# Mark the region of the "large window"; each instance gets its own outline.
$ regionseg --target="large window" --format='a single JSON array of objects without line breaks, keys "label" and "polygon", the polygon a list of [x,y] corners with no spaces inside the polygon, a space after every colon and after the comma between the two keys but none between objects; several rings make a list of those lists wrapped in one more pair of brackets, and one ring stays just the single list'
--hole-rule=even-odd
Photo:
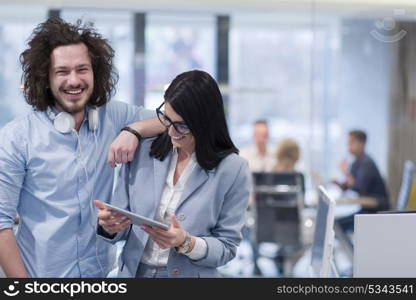
[{"label": "large window", "polygon": [[210,15],[196,14],[172,14],[148,13],[146,19],[146,90],[145,105],[149,108],[156,108],[163,100],[163,93],[166,86],[180,73],[194,69],[200,69],[206,71],[215,77],[216,46],[215,37],[215,17]]},{"label": "large window", "polygon": [[314,105],[321,104],[316,99],[320,99],[325,91],[324,80],[325,74],[321,73],[322,65],[330,62],[320,59],[324,54],[329,43],[328,26],[322,25],[313,29],[307,16],[292,19],[291,24],[284,23],[278,15],[267,16],[250,14],[250,15],[233,15],[230,42],[231,73],[230,116],[229,120],[232,134],[238,145],[242,147],[251,142],[253,122],[258,119],[264,119],[269,122],[270,130],[270,146],[274,151],[277,140],[286,137],[294,138],[300,145],[302,150],[301,159],[298,166],[300,170],[311,174],[313,169],[322,169],[322,165],[317,154],[323,151],[323,140],[324,124],[314,116],[320,110],[314,110]]},{"label": "large window", "polygon": [[28,6],[24,9],[20,6],[8,5],[0,4],[0,73],[0,128],[17,116],[23,115],[29,111],[30,107],[24,100],[21,89],[21,75],[22,73],[19,58],[20,53],[26,48],[26,43],[32,31],[38,23],[42,22],[46,15],[46,8]]},{"label": "large window", "polygon": [[251,143],[253,122],[258,119],[265,119],[269,122],[271,134],[270,143],[273,150],[279,139],[286,137],[294,138],[301,145],[301,158],[297,169],[306,173],[309,187],[327,183],[333,178],[341,175],[338,168],[339,161],[347,156],[347,132],[354,128],[364,129],[371,136],[367,151],[375,158],[384,176],[387,163],[387,150],[388,98],[386,86],[389,69],[386,65],[388,58],[388,46],[377,41],[370,36],[371,21],[345,20],[339,17],[322,15],[316,16],[298,14],[289,20],[282,15],[248,14],[237,14],[232,16],[230,39],[230,86],[229,121],[233,137],[240,148]]}]

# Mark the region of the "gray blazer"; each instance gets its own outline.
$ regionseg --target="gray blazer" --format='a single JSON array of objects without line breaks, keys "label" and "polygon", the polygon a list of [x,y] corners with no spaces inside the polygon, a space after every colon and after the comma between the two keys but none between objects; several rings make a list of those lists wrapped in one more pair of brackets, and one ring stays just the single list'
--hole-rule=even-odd
[{"label": "gray blazer", "polygon": [[[242,239],[241,230],[244,224],[251,179],[247,161],[235,154],[229,154],[215,169],[208,171],[204,170],[197,164],[192,172],[183,192],[175,213],[182,227],[192,235],[201,237],[206,241],[208,248],[206,257],[195,261],[171,249],[167,266],[169,277],[219,277],[216,268],[225,264],[235,257],[237,247]],[[149,156],[151,144],[154,139],[148,139],[143,141],[134,161],[125,165],[121,168],[117,186],[112,200],[112,204],[150,218],[155,217],[164,189],[170,163],[172,157],[171,153],[162,161]],[[130,229],[120,232],[112,239],[105,239],[113,243],[123,239],[127,240],[119,259],[119,277],[134,277],[142,257],[145,246],[148,240],[148,234],[133,224]]]}]

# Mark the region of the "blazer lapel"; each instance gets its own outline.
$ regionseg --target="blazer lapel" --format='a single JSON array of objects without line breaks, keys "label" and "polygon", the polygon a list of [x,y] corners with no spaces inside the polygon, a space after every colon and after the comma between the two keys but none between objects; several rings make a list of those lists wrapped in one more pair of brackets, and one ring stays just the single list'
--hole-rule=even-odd
[{"label": "blazer lapel", "polygon": [[168,173],[170,164],[172,157],[171,152],[163,161],[159,161],[161,160],[155,158],[153,159],[154,163],[154,184],[153,188],[154,200],[153,210],[150,217],[153,218],[156,213],[156,211],[160,204],[160,202],[162,195],[163,190],[166,184],[166,180]]},{"label": "blazer lapel", "polygon": [[193,193],[196,190],[204,183],[207,181],[208,177],[207,172],[197,164],[192,172],[189,177],[188,181],[185,185],[185,187],[176,209],[177,211],[182,204],[182,203],[186,201]]}]

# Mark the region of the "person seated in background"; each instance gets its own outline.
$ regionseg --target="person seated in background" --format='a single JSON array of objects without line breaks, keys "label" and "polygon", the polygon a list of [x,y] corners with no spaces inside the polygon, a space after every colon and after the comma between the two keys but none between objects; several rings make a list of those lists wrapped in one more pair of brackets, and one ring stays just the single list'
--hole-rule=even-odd
[{"label": "person seated in background", "polygon": [[253,144],[241,150],[240,155],[244,158],[248,160],[249,166],[251,172],[271,172],[273,167],[275,164],[275,158],[273,152],[268,148],[269,132],[268,123],[264,120],[259,120],[254,123]]},{"label": "person seated in background", "polygon": [[160,121],[167,129],[157,137],[144,140],[133,162],[123,165],[112,203],[117,206],[170,225],[168,230],[144,226],[140,228],[129,228],[131,221],[107,209],[104,203],[97,200],[99,226],[98,233],[112,243],[122,239],[126,239],[120,262],[119,277],[218,277],[217,267],[224,265],[234,257],[242,237],[241,231],[247,206],[250,186],[250,174],[247,161],[240,156],[229,135],[224,112],[222,97],[216,82],[208,73],[196,70],[180,74],[171,83],[164,96],[165,100],[156,111]]},{"label": "person seated in background", "polygon": [[[390,206],[389,203],[387,190],[382,177],[374,161],[365,151],[367,136],[365,132],[360,130],[353,130],[349,132],[348,151],[356,158],[349,169],[346,160],[343,160],[340,164],[340,168],[346,179],[343,183],[333,180],[333,183],[337,185],[343,190],[353,190],[361,197],[371,197],[377,200],[377,205],[372,208],[363,208],[357,213],[372,213],[384,210],[388,210]],[[349,216],[342,219],[339,222],[342,228],[347,231],[353,231],[354,225],[354,216]]]},{"label": "person seated in background", "polygon": [[287,138],[282,140],[277,144],[276,155],[276,163],[272,171],[279,172],[295,172],[295,166],[299,159],[300,155],[300,150],[299,146],[295,140]]}]

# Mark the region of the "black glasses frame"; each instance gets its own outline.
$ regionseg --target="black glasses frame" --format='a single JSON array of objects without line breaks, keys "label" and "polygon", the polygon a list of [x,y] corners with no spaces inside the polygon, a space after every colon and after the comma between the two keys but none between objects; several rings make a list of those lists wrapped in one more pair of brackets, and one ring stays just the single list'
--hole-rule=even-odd
[{"label": "black glasses frame", "polygon": [[[159,120],[164,126],[168,128],[171,126],[173,126],[177,132],[181,134],[186,135],[191,133],[191,131],[187,124],[184,122],[172,121],[161,109],[165,102],[164,102],[156,109],[156,113]],[[185,126],[187,127],[187,131],[183,131],[180,126]],[[166,125],[163,119],[169,122],[169,125]]]}]

